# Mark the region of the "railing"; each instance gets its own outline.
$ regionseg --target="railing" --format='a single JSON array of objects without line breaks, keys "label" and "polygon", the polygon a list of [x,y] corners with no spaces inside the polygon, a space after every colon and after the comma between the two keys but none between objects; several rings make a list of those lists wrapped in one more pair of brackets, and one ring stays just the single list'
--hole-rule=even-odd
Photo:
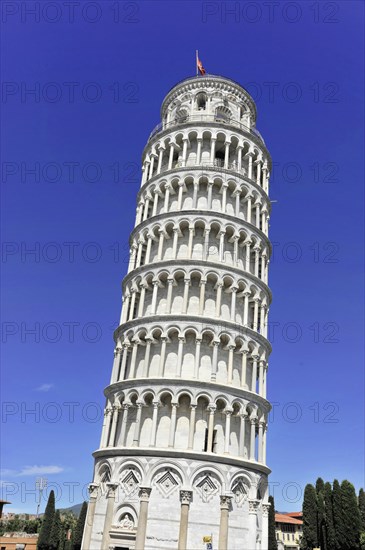
[{"label": "railing", "polygon": [[[213,163],[209,162],[205,162],[201,164],[197,165],[196,163],[192,162],[186,162],[185,166],[186,168],[191,167],[197,167],[203,170],[206,168],[220,168],[223,170],[227,169],[229,170],[233,170],[243,175],[247,175],[247,173],[243,167],[239,171],[237,162],[228,163],[228,165],[226,169],[224,165],[225,164],[223,159],[214,159]],[[171,169],[181,168],[184,167],[182,161],[174,161],[172,165]],[[161,167],[161,172],[168,170],[168,163],[163,163]]]},{"label": "railing", "polygon": [[174,120],[167,123],[163,122],[157,125],[152,131],[148,139],[149,142],[154,136],[160,132],[175,126],[179,126],[187,123],[202,122],[211,122],[220,123],[225,125],[237,127],[244,131],[253,135],[259,138],[265,145],[265,143],[260,133],[254,128],[251,129],[242,123],[231,118],[224,118],[221,116],[213,114],[202,114],[200,115],[192,115],[174,119]]}]

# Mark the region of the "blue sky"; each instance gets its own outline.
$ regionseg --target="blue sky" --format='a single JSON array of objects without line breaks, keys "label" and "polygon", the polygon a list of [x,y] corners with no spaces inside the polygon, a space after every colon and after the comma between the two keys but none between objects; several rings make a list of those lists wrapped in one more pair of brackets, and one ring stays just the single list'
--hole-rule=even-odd
[{"label": "blue sky", "polygon": [[175,83],[194,74],[196,48],[208,73],[225,75],[243,84],[257,102],[258,124],[275,163],[271,186],[273,204],[270,233],[275,253],[270,265],[270,283],[274,298],[270,313],[273,349],[269,370],[268,395],[274,406],[268,434],[268,463],[272,470],[270,481],[278,510],[299,510],[305,484],[320,476],[327,480],[349,478],[357,488],[364,485],[363,240],[363,2],[330,2],[115,2],[79,2],[72,11],[61,2],[33,14],[29,10],[36,3],[2,2],[2,133],[6,140],[2,147],[2,278],[2,456],[3,497],[13,502],[9,510],[35,512],[34,488],[35,478],[42,474],[56,491],[58,507],[82,501],[82,490],[92,478],[93,460],[91,454],[99,445],[104,401],[102,390],[109,383],[113,353],[112,333],[119,319],[121,298],[120,283],[126,271],[128,236],[134,223],[142,151],[150,131],[159,121],[159,109],[164,96]]}]

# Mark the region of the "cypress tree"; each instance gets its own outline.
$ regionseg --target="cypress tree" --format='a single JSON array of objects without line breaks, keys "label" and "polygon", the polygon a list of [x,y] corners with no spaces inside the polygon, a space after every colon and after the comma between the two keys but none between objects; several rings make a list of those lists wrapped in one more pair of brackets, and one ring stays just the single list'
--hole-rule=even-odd
[{"label": "cypress tree", "polygon": [[324,489],[324,509],[325,507],[324,516],[325,532],[324,536],[325,542],[325,546],[326,550],[336,550],[336,542],[334,524],[333,515],[332,492],[332,487],[330,483],[326,481]]},{"label": "cypress tree", "polygon": [[63,539],[63,529],[61,521],[60,512],[59,510],[56,510],[54,517],[50,535],[49,546],[50,550],[59,550],[61,542]]},{"label": "cypress tree", "polygon": [[324,516],[325,512],[323,491],[320,491],[317,496],[317,539],[318,545],[322,550],[326,550],[325,544],[324,531]]},{"label": "cypress tree", "polygon": [[269,502],[271,505],[269,509],[268,522],[268,550],[276,550],[278,549],[277,544],[275,526],[275,505],[273,496],[269,496]]},{"label": "cypress tree", "polygon": [[345,533],[346,527],[344,524],[342,513],[341,488],[339,482],[335,479],[333,483],[332,503],[333,505],[333,515],[335,534],[336,550],[343,550],[345,542]]},{"label": "cypress tree", "polygon": [[317,496],[322,492],[323,494],[324,490],[325,484],[322,478],[320,477],[319,477],[316,482],[316,490]]},{"label": "cypress tree", "polygon": [[84,528],[85,523],[86,519],[87,511],[88,504],[84,501],[80,512],[73,539],[73,550],[80,550],[81,546]]},{"label": "cypress tree", "polygon": [[38,540],[38,550],[49,550],[49,544],[50,538],[55,512],[55,495],[53,490],[51,490],[48,500],[43,518],[42,526],[40,532]]},{"label": "cypress tree", "polygon": [[344,480],[341,485],[341,495],[342,511],[343,523],[346,528],[344,532],[344,543],[341,550],[355,550],[359,549],[361,522],[357,499],[354,487],[348,480]]},{"label": "cypress tree", "polygon": [[362,487],[359,491],[358,502],[361,524],[361,531],[365,533],[365,493]]},{"label": "cypress tree", "polygon": [[316,491],[313,485],[307,484],[305,488],[304,494],[303,507],[303,531],[302,546],[303,550],[311,550],[317,546],[317,504]]}]

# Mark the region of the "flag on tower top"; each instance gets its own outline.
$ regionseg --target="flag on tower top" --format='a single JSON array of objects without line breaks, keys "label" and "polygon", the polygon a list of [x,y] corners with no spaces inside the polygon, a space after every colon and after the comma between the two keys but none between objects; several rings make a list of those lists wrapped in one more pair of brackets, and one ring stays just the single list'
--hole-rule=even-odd
[{"label": "flag on tower top", "polygon": [[201,75],[204,75],[206,72],[203,66],[201,61],[198,56],[198,49],[196,52],[196,57],[197,73],[198,75],[198,70]]}]

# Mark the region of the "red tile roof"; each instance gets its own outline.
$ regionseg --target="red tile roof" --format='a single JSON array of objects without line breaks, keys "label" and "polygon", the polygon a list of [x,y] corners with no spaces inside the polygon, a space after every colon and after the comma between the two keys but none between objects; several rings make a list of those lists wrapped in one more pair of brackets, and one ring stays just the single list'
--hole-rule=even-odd
[{"label": "red tile roof", "polygon": [[303,523],[303,521],[298,519],[293,518],[286,514],[276,513],[275,514],[275,521],[281,523],[294,524],[298,525],[302,525]]},{"label": "red tile roof", "polygon": [[297,517],[298,518],[302,518],[303,514],[302,512],[286,512],[285,515],[295,518]]}]

